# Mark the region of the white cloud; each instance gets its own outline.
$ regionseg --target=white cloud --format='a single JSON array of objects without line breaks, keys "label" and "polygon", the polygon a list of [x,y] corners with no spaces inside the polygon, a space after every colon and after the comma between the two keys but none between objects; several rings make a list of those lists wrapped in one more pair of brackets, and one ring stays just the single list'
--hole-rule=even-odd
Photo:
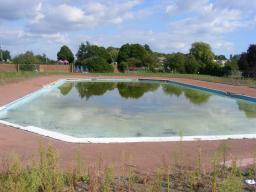
[{"label": "white cloud", "polygon": [[31,19],[31,23],[33,24],[34,23],[38,23],[43,19],[44,19],[45,16],[42,12],[42,2],[39,2],[37,6],[35,8],[35,14],[34,18]]},{"label": "white cloud", "polygon": [[156,50],[165,52],[180,51],[187,52],[192,42],[199,41],[205,41],[212,44],[215,49],[226,52],[233,51],[234,43],[226,37],[242,28],[254,30],[256,26],[256,1],[246,0],[241,1],[235,0],[161,0],[157,1],[135,0],[78,0],[74,1],[68,0],[0,0],[0,39],[4,44],[15,47],[16,44],[23,44],[25,50],[27,45],[32,46],[37,43],[42,43],[42,47],[48,50],[47,46],[55,44],[68,43],[74,50],[80,42],[88,40],[98,44],[119,46],[126,42],[137,43],[148,43]]},{"label": "white cloud", "polygon": [[79,23],[83,22],[84,16],[85,18],[84,11],[76,7],[70,6],[66,4],[62,4],[60,5],[54,10],[56,13],[56,15],[64,20],[71,22]]},{"label": "white cloud", "polygon": [[74,31],[79,30],[90,29],[95,27],[99,27],[105,26],[109,24],[120,24],[125,22],[125,21],[133,19],[135,14],[133,10],[134,7],[142,2],[142,0],[130,0],[128,1],[108,1],[104,2],[90,1],[84,6],[80,6],[63,3],[58,5],[50,5],[44,7],[48,9],[41,11],[38,15],[35,20],[37,22],[32,22],[28,27],[31,32],[53,33],[65,30],[66,31]]},{"label": "white cloud", "polygon": [[[33,17],[36,13],[36,9],[35,8],[38,4],[38,0],[0,0],[0,19],[7,20],[13,20],[29,18]],[[28,10],[29,9],[31,10]]]}]

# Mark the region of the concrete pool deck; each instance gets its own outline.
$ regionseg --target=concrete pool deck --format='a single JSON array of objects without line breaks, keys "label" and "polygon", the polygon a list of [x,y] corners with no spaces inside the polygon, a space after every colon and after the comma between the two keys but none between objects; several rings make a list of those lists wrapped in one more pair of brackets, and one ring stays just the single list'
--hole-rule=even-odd
[{"label": "concrete pool deck", "polygon": [[[50,143],[56,147],[60,155],[61,163],[64,167],[69,167],[75,161],[77,149],[80,145],[81,157],[86,160],[87,164],[92,164],[101,159],[105,165],[112,165],[117,168],[122,166],[124,163],[134,165],[143,170],[153,170],[164,164],[163,162],[174,160],[176,155],[181,149],[186,158],[182,161],[186,165],[197,165],[198,152],[200,148],[203,162],[208,167],[211,158],[223,141],[205,141],[179,142],[142,143],[104,144],[75,144],[59,141],[41,136],[28,132],[9,127],[5,125],[0,125],[0,157],[3,158],[12,151],[16,152],[25,160],[29,160],[32,155],[38,152],[39,142]],[[75,78],[92,77],[89,75],[53,75],[49,76],[38,77],[22,81],[17,83],[13,83],[0,86],[0,106],[4,105],[19,98],[43,87],[43,86],[59,79],[68,78]],[[227,140],[226,142],[230,149],[230,153],[234,159],[243,159],[248,165],[251,161],[246,161],[255,154],[256,139],[245,139],[241,140]],[[206,82],[195,80],[176,78],[170,78],[173,80],[177,81],[224,91],[256,97],[256,89],[243,86],[235,86],[223,84]],[[155,79],[171,79],[169,78],[152,78]]]}]

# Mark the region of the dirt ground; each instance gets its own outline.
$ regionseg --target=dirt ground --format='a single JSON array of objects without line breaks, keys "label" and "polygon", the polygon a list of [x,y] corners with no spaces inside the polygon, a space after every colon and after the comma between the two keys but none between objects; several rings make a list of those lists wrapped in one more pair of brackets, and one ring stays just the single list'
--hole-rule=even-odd
[{"label": "dirt ground", "polygon": [[[52,144],[58,151],[60,160],[62,167],[68,169],[72,167],[76,160],[76,154],[79,149],[82,159],[85,160],[85,164],[89,166],[100,164],[102,167],[109,166],[119,169],[127,164],[135,167],[139,170],[147,171],[151,171],[163,166],[167,163],[174,163],[174,161],[178,161],[186,166],[196,166],[200,150],[202,163],[206,168],[210,166],[211,160],[221,144],[225,143],[229,146],[228,159],[242,160],[239,163],[243,166],[250,164],[253,160],[252,158],[256,151],[256,139],[246,140],[248,139],[238,140],[216,141],[202,141],[180,142],[137,143],[121,144],[73,144],[55,140],[0,124],[0,158],[4,159],[10,152],[14,152],[20,155],[24,161],[30,160],[32,156],[38,156],[39,144]],[[4,105],[23,96],[41,88],[45,85],[62,78],[83,77],[89,77],[89,75],[53,75],[47,76],[37,77],[19,82],[11,83],[0,86],[0,106]],[[178,78],[173,80],[230,92],[244,94],[256,97],[256,89],[243,86],[235,86],[223,84],[206,82],[195,80]],[[157,79],[169,79],[167,78],[154,78]]]}]

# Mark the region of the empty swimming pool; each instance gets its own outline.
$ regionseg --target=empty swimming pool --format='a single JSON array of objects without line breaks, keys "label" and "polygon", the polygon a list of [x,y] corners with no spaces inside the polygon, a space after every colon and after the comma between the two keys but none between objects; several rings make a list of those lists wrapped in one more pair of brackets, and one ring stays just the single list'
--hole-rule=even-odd
[{"label": "empty swimming pool", "polygon": [[1,122],[20,128],[59,139],[74,142],[98,142],[153,141],[165,141],[177,139],[181,137],[188,138],[210,138],[236,135],[256,135],[256,103],[234,98],[212,91],[205,91],[187,86],[165,81],[117,79],[86,79],[84,80],[62,80],[50,86],[44,88],[28,96],[8,105],[4,106],[0,112],[0,118]]}]

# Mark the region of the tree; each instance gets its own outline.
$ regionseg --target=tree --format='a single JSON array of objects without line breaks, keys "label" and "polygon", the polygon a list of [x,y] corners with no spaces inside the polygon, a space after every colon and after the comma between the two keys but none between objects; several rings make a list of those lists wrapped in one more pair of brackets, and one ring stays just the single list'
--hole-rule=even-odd
[{"label": "tree", "polygon": [[29,51],[26,52],[26,53],[18,55],[19,56],[14,57],[13,62],[13,63],[18,64],[38,64],[41,62],[34,56],[33,52]]},{"label": "tree", "polygon": [[0,62],[8,62],[6,61],[11,60],[11,56],[9,51],[7,50],[1,50],[0,48],[0,55],[1,53],[0,58]]},{"label": "tree", "polygon": [[217,60],[226,60],[228,59],[224,56],[226,55],[216,55],[215,58]]},{"label": "tree", "polygon": [[74,56],[71,50],[65,45],[63,46],[62,46],[60,50],[57,54],[58,61],[59,60],[66,60],[70,63],[73,63],[74,60]]},{"label": "tree", "polygon": [[240,58],[238,62],[239,69],[243,72],[243,76],[250,77],[256,77],[256,45],[250,45],[246,53],[242,53]]},{"label": "tree", "polygon": [[198,73],[200,65],[193,55],[189,55],[191,54],[187,55],[185,63],[185,69],[186,73],[190,74],[194,74]]},{"label": "tree", "polygon": [[146,50],[142,45],[138,44],[131,44],[130,55],[131,58],[135,58],[140,60],[142,61],[147,54],[147,51]]},{"label": "tree", "polygon": [[164,63],[164,68],[165,66],[166,71],[172,71],[181,73],[185,73],[185,60],[186,58],[184,54],[180,53],[174,53],[176,54],[172,54],[168,56]]},{"label": "tree", "polygon": [[148,54],[148,53],[144,47],[142,45],[138,44],[125,44],[120,48],[118,56],[117,61],[120,65],[121,62],[128,62],[128,65],[131,66],[141,67],[145,66],[143,61],[144,59]]},{"label": "tree", "polygon": [[128,69],[128,63],[123,61],[119,64],[118,65],[118,70],[121,72],[126,72]]},{"label": "tree", "polygon": [[152,54],[146,54],[148,55],[144,56],[143,63],[143,65],[147,67],[149,71],[154,72],[155,72],[155,70],[158,66],[158,59],[156,55]]},{"label": "tree", "polygon": [[88,46],[90,46],[89,42],[86,42],[86,45],[83,43],[80,44],[78,51],[76,55],[78,62],[80,60],[81,61],[85,59],[86,59],[87,49]]},{"label": "tree", "polygon": [[119,50],[118,48],[110,47],[109,47],[106,49],[108,53],[111,57],[112,62],[117,62],[117,61]]},{"label": "tree", "polygon": [[124,44],[126,45],[121,46],[121,48],[120,48],[117,60],[118,63],[120,63],[124,61],[127,61],[130,57],[130,52],[131,48],[129,44]]},{"label": "tree", "polygon": [[83,42],[79,47],[79,49],[76,55],[77,57],[78,62],[80,62],[85,59],[88,59],[92,57],[99,57],[105,60],[107,61],[105,62],[111,63],[112,61],[111,55],[108,52],[104,47],[100,47],[96,45],[92,45],[88,42],[85,43],[87,44],[83,44]]},{"label": "tree", "polygon": [[49,58],[44,54],[42,55],[35,55],[35,56],[39,61],[40,64],[54,64],[57,62]]},{"label": "tree", "polygon": [[244,71],[245,71],[249,68],[249,64],[247,58],[247,53],[242,53],[240,58],[238,62],[239,70]]},{"label": "tree", "polygon": [[249,67],[253,67],[252,68],[256,66],[256,44],[252,45],[254,44],[250,45],[247,51],[247,58],[249,65]]},{"label": "tree", "polygon": [[112,65],[108,63],[107,63],[105,59],[100,57],[91,57],[89,58],[84,60],[86,66],[88,66],[89,70],[89,71],[94,72],[103,72],[101,73],[108,72],[113,72],[114,70]]},{"label": "tree", "polygon": [[[190,50],[190,54],[194,56],[197,61],[200,61],[201,64],[204,65],[212,64],[213,63],[214,55],[209,44],[202,42],[195,42],[197,43],[193,43],[192,46]],[[202,69],[205,66],[201,66]]]},{"label": "tree", "polygon": [[17,64],[21,64],[20,66],[20,70],[29,71],[34,71],[36,68],[34,64],[40,64],[40,60],[36,57],[34,56],[33,52],[27,51],[26,53],[22,54],[21,54],[17,56],[13,59],[13,63]]},{"label": "tree", "polygon": [[145,44],[144,47],[147,52],[152,53],[152,51],[149,45],[147,44]]}]

